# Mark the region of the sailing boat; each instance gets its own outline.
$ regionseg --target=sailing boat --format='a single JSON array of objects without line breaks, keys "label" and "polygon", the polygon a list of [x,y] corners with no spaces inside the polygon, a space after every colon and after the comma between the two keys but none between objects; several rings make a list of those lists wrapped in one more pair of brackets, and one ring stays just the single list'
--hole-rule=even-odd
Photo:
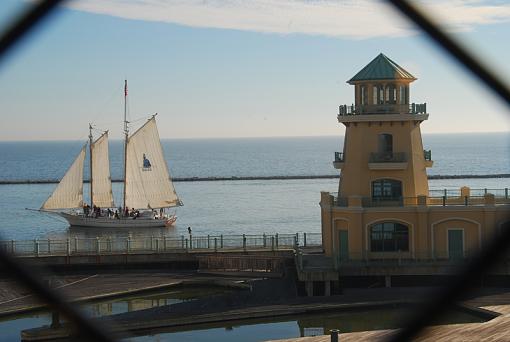
[{"label": "sailing boat", "polygon": [[[101,136],[94,141],[92,134],[92,125],[89,125],[89,140],[82,148],[72,164],[54,191],[41,207],[41,211],[54,213],[66,219],[71,226],[112,228],[129,227],[160,227],[172,225],[176,220],[175,214],[166,214],[165,209],[182,205],[175,191],[164,156],[156,124],[155,115],[130,136],[126,117],[127,85],[125,80],[124,131],[124,180],[123,205],[116,210],[113,198],[109,164],[108,139],[108,131],[104,132]],[[83,198],[83,171],[87,145],[89,146],[90,168],[90,206],[84,205]]]}]

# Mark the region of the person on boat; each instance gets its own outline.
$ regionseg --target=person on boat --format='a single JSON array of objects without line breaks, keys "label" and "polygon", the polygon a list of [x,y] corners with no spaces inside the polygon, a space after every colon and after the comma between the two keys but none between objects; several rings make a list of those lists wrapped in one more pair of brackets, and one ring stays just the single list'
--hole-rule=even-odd
[{"label": "person on boat", "polygon": [[94,217],[97,218],[101,216],[101,211],[100,207],[99,207],[95,205],[94,206]]},{"label": "person on boat", "polygon": [[125,207],[124,214],[125,217],[129,217],[129,211],[128,207]]},{"label": "person on boat", "polygon": [[133,218],[134,219],[138,219],[136,218],[140,217],[140,213],[137,209],[135,212],[134,207],[131,213]]},{"label": "person on boat", "polygon": [[117,210],[115,210],[114,217],[116,219],[120,219],[119,214]]},{"label": "person on boat", "polygon": [[143,167],[144,169],[148,169],[151,168],[151,163],[150,163],[149,159],[147,159],[145,154],[143,154]]}]

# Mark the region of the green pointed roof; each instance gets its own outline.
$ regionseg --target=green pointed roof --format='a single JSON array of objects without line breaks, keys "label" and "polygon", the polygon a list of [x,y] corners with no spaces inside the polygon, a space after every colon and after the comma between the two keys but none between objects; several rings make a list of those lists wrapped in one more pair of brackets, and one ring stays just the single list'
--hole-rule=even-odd
[{"label": "green pointed roof", "polygon": [[386,56],[381,53],[375,58],[367,65],[346,83],[351,83],[359,81],[374,80],[397,79],[405,79],[413,81],[417,79],[414,76],[401,67],[396,63]]}]

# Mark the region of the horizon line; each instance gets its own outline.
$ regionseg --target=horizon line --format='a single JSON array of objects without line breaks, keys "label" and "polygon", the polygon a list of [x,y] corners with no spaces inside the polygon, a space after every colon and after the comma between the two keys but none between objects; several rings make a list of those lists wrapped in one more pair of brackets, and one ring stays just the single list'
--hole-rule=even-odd
[{"label": "horizon line", "polygon": [[[163,137],[159,140],[228,140],[251,139],[273,139],[296,138],[309,138],[332,137],[342,137],[346,134],[342,134],[336,135],[328,134],[326,135],[299,135],[291,136],[293,135],[285,136],[287,135],[277,136],[244,136],[222,137],[195,137],[167,138]],[[88,141],[88,139],[83,140],[77,139],[38,139],[30,140],[14,139],[12,140],[0,140],[0,143],[19,142],[75,142]],[[478,131],[456,132],[435,132],[421,133],[423,137],[423,135],[435,135],[468,134],[478,134],[501,133],[510,133],[510,129],[505,131]],[[123,140],[123,138],[113,138],[112,141],[119,141]]]}]

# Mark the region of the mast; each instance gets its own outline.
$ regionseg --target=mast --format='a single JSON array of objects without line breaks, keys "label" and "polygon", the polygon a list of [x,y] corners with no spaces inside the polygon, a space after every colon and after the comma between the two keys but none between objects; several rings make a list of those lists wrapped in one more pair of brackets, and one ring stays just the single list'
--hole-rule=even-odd
[{"label": "mast", "polygon": [[89,172],[90,177],[89,182],[90,180],[90,207],[93,207],[93,167],[92,162],[93,164],[92,157],[93,141],[92,130],[92,126],[89,122],[89,157],[90,163],[89,161],[90,174]]},{"label": "mast", "polygon": [[123,185],[124,183],[123,196],[123,210],[125,210],[126,206],[126,185],[127,163],[127,150],[128,136],[129,130],[128,132],[127,110],[127,94],[128,96],[127,80],[125,80],[124,93],[124,133],[125,137],[124,142],[124,180]]}]

